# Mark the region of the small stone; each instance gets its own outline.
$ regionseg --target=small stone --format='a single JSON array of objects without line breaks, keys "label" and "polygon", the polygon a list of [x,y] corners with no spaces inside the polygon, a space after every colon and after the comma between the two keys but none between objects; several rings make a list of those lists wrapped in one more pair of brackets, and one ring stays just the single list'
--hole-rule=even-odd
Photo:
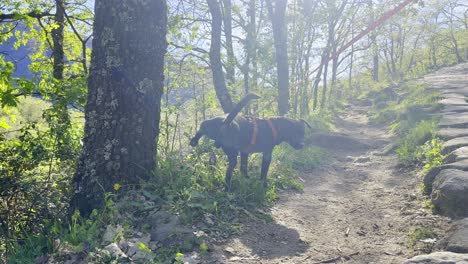
[{"label": "small stone", "polygon": [[120,248],[116,243],[112,243],[108,245],[103,249],[109,251],[110,255],[114,257],[123,258],[127,258],[127,256]]},{"label": "small stone", "polygon": [[223,249],[225,250],[224,251],[233,255],[236,253],[234,249],[231,247],[227,247]]},{"label": "small stone", "polygon": [[204,215],[205,221],[206,223],[210,225],[214,225],[214,222],[212,218],[214,216],[210,214],[206,214]]},{"label": "small stone", "polygon": [[199,259],[198,253],[197,252],[193,252],[187,255],[182,256],[180,259],[184,264],[197,264],[202,262]]},{"label": "small stone", "polygon": [[114,241],[117,237],[118,234],[123,232],[124,230],[122,226],[118,225],[114,226],[115,225],[108,225],[103,236],[102,241],[105,244],[110,242],[114,242]]},{"label": "small stone", "polygon": [[457,253],[468,253],[468,218],[464,218],[455,222],[448,236],[444,241],[446,250],[449,251]]}]

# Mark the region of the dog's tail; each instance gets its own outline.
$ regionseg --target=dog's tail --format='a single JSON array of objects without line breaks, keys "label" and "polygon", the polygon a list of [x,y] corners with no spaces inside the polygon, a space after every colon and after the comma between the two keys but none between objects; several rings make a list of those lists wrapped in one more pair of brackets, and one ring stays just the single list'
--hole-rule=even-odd
[{"label": "dog's tail", "polygon": [[312,129],[312,125],[305,120],[303,119],[299,119],[310,129]]},{"label": "dog's tail", "polygon": [[250,100],[261,98],[257,95],[252,93],[249,93],[243,98],[237,104],[224,120],[223,122],[223,126],[226,126],[230,124],[242,109],[244,107],[245,107]]}]

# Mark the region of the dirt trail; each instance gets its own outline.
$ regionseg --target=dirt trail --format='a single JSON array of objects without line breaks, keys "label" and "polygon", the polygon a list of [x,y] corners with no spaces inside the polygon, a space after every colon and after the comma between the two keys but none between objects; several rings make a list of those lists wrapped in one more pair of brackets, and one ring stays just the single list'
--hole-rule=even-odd
[{"label": "dirt trail", "polygon": [[419,253],[407,246],[409,230],[415,226],[442,226],[445,220],[432,214],[422,207],[423,201],[418,189],[420,181],[413,172],[398,168],[395,154],[383,155],[385,147],[393,140],[385,128],[369,125],[366,115],[368,107],[355,105],[348,107],[337,124],[340,133],[344,135],[340,140],[332,140],[323,146],[330,154],[332,162],[318,169],[302,175],[304,187],[303,192],[287,192],[282,194],[279,201],[271,210],[274,221],[270,224],[260,220],[243,223],[244,227],[242,234],[233,237],[221,244],[215,245],[213,251],[203,263],[318,263],[327,259],[331,263],[400,263],[404,260]]}]

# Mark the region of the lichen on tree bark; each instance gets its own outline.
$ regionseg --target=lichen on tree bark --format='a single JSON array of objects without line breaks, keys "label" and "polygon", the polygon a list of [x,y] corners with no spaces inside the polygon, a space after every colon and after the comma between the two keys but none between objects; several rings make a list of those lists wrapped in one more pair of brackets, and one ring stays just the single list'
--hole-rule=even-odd
[{"label": "lichen on tree bark", "polygon": [[92,209],[102,207],[105,193],[113,191],[113,186],[117,183],[123,186],[137,183],[147,178],[155,166],[156,146],[156,138],[159,133],[160,101],[163,90],[163,80],[164,56],[167,46],[166,37],[166,2],[162,0],[130,0],[126,1],[114,0],[97,0],[95,4],[95,14],[94,34],[90,73],[88,81],[88,96],[85,111],[85,133],[83,150],[73,182],[74,194],[71,203],[72,211],[78,209],[84,214],[90,213]]}]

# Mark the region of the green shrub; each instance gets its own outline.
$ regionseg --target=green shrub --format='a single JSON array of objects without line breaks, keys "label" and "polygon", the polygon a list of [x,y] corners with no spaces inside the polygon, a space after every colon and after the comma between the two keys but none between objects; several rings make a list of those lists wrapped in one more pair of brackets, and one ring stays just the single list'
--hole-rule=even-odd
[{"label": "green shrub", "polygon": [[445,157],[442,153],[442,144],[441,140],[437,137],[435,137],[430,140],[429,140],[423,145],[418,148],[419,151],[418,154],[419,159],[423,161],[424,165],[424,171],[426,172],[430,170],[431,168],[439,166],[443,164],[444,162]]},{"label": "green shrub", "polygon": [[398,147],[397,146],[396,152],[400,160],[403,164],[407,166],[412,165],[423,162],[424,151],[422,146],[428,141],[434,139],[436,135],[436,122],[433,120],[423,120],[418,123],[413,127],[405,134],[402,137],[397,143]]},{"label": "green shrub", "polygon": [[269,188],[264,188],[263,183],[260,179],[261,154],[255,154],[251,155],[248,169],[249,177],[243,177],[239,170],[239,165],[235,168],[231,181],[231,192],[225,192],[225,172],[227,164],[224,153],[214,148],[209,141],[204,141],[196,149],[185,157],[176,154],[167,156],[166,160],[160,160],[157,169],[150,181],[143,185],[143,192],[159,203],[177,213],[188,223],[199,220],[207,213],[216,217],[216,224],[227,232],[234,232],[229,223],[243,210],[266,206],[270,204],[279,197],[278,190],[283,189],[291,189],[302,190],[303,186],[297,179],[298,170],[309,170],[318,166],[326,156],[322,150],[314,147],[307,147],[300,151],[294,150],[285,144],[275,148],[268,176]]},{"label": "green shrub", "polygon": [[408,246],[411,247],[415,247],[416,244],[421,240],[425,239],[436,238],[437,234],[431,228],[425,227],[415,227],[409,231],[408,238]]}]

